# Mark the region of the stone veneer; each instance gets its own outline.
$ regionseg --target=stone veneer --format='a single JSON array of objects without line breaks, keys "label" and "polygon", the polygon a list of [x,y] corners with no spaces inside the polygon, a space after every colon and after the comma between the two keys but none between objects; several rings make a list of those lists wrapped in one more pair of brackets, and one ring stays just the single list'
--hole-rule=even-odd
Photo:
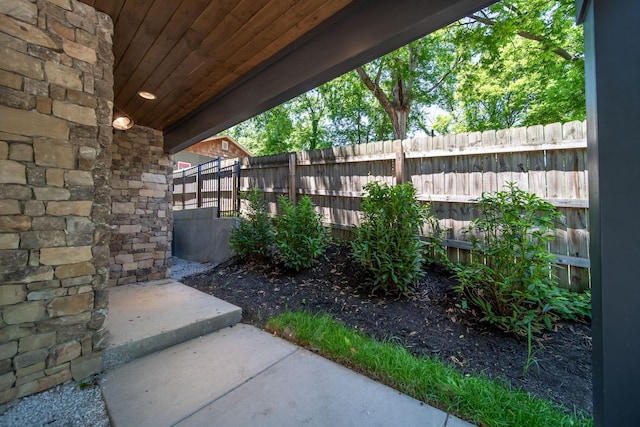
[{"label": "stone veneer", "polygon": [[171,183],[172,171],[170,155],[163,153],[163,136],[161,132],[150,128],[136,126],[125,132],[115,132],[113,140],[112,186],[111,245],[111,261],[109,285],[114,286],[132,283],[161,279],[170,277],[172,226],[172,188]]},{"label": "stone veneer", "polygon": [[101,351],[106,343],[107,289],[109,258],[109,226],[110,204],[109,174],[111,162],[113,89],[112,19],[77,0],[2,0],[0,4],[0,404],[46,389],[72,378],[79,380],[101,369]]}]

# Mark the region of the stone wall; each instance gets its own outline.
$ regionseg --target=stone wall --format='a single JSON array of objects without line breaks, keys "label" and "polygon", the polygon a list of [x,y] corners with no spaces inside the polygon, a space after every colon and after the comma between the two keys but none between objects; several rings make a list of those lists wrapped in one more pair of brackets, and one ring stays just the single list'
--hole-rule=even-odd
[{"label": "stone wall", "polygon": [[172,225],[171,158],[163,152],[163,137],[162,132],[139,126],[135,126],[127,132],[115,132],[113,144],[112,183],[111,250],[111,267],[109,285],[113,286],[159,279],[170,277]]},{"label": "stone wall", "polygon": [[0,404],[46,389],[72,378],[80,379],[100,370],[102,350],[106,342],[107,289],[109,258],[109,219],[110,205],[109,174],[111,161],[113,84],[112,19],[75,0],[0,1]]}]

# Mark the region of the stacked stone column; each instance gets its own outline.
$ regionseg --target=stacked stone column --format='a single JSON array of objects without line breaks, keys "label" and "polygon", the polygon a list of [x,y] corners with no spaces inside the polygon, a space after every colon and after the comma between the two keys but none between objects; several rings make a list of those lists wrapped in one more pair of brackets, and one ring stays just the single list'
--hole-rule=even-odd
[{"label": "stacked stone column", "polygon": [[0,1],[0,404],[48,388],[72,378],[78,380],[101,370],[101,351],[106,344],[107,289],[109,262],[111,190],[110,179],[112,132],[113,84],[112,23],[111,18],[76,0]]},{"label": "stacked stone column", "polygon": [[140,126],[136,126],[125,132],[116,132],[113,142],[112,185],[111,248],[110,286],[116,286],[162,279],[170,277],[172,229],[173,225],[172,204],[172,163],[169,155],[163,152],[163,136],[160,131]]}]

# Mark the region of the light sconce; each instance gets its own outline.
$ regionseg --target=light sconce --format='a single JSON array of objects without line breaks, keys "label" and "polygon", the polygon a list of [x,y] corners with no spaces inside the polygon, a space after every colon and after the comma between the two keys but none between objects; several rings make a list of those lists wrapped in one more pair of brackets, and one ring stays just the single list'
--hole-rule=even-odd
[{"label": "light sconce", "polygon": [[118,130],[125,131],[132,128],[134,124],[134,122],[132,118],[116,107],[114,107],[114,111],[112,125],[114,129]]}]

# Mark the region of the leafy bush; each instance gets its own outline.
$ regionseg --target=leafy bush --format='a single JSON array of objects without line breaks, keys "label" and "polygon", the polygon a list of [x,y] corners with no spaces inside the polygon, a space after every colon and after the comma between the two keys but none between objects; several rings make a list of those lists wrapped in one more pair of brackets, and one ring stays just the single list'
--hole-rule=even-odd
[{"label": "leafy bush", "polygon": [[481,320],[490,322],[507,331],[530,336],[531,332],[538,332],[545,327],[551,329],[553,324],[561,318],[573,319],[590,314],[588,295],[580,296],[558,287],[553,273],[554,257],[547,248],[547,244],[554,238],[550,232],[560,215],[552,205],[533,194],[524,192],[513,183],[508,183],[506,191],[483,195],[479,201],[480,216],[473,221],[469,228],[473,247],[470,265],[456,265],[456,273],[459,283],[455,289],[468,298],[470,302],[481,310],[484,316]]},{"label": "leafy bush", "polygon": [[363,187],[367,194],[360,204],[364,215],[362,223],[358,228],[352,245],[353,257],[373,274],[373,289],[382,289],[386,292],[397,291],[404,292],[411,289],[413,283],[422,276],[423,245],[420,239],[420,229],[429,217],[429,206],[418,202],[415,197],[416,191],[411,183],[390,186],[376,182],[371,182]]},{"label": "leafy bush", "polygon": [[292,204],[287,197],[280,196],[279,201],[280,214],[276,219],[276,234],[275,241],[278,252],[277,258],[287,267],[298,271],[302,268],[309,267],[323,252],[329,239],[327,231],[322,225],[321,220],[322,216],[315,212],[311,199],[307,196],[301,198],[297,206]]},{"label": "leafy bush", "polygon": [[229,243],[232,250],[238,255],[256,258],[263,258],[267,257],[271,248],[274,243],[274,232],[272,223],[265,208],[264,201],[262,195],[255,187],[250,193],[243,193],[243,197],[248,200],[249,206],[246,215],[240,218],[238,224],[231,232]]}]

